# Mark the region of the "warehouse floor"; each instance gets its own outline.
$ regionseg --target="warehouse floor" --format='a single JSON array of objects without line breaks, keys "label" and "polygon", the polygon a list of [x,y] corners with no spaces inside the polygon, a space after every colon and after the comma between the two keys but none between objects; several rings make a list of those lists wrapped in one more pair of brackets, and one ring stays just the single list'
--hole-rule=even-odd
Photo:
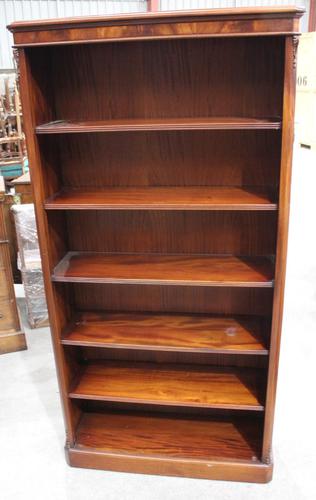
[{"label": "warehouse floor", "polygon": [[[29,350],[0,356],[0,500],[77,500],[126,499],[167,500],[171,499],[254,500],[310,500],[315,497],[316,477],[316,431],[315,420],[316,410],[315,397],[316,365],[315,361],[316,345],[316,274],[315,251],[316,245],[315,214],[316,154],[296,146],[293,173],[293,180],[287,282],[277,405],[274,436],[274,457],[275,465],[273,481],[266,485],[259,485],[117,473],[69,468],[64,459],[64,432],[50,337],[48,328],[33,330],[25,328]],[[23,298],[19,298],[19,303],[26,326]],[[17,294],[22,295],[22,287],[17,285]]]}]

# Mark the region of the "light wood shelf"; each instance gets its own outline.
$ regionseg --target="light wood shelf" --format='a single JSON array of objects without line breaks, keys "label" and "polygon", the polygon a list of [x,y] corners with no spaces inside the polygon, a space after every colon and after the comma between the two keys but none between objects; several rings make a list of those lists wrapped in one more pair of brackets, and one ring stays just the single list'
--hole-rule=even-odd
[{"label": "light wood shelf", "polygon": [[68,252],[55,268],[52,275],[52,280],[58,282],[105,283],[140,284],[160,284],[198,286],[262,287],[273,287],[273,262],[268,258],[263,257],[251,258],[247,257],[194,255],[138,254],[113,254],[78,252]]},{"label": "light wood shelf", "polygon": [[45,205],[46,210],[148,210],[277,210],[277,204],[274,196],[264,189],[248,186],[250,187],[136,187],[89,189],[76,189],[66,188],[46,200]]},{"label": "light wood shelf", "polygon": [[62,340],[63,345],[142,350],[202,353],[268,355],[268,319],[247,316],[233,317],[235,318],[197,314],[193,315],[187,314],[124,313],[105,313],[85,312],[78,314],[75,318],[66,328]]},{"label": "light wood shelf", "polygon": [[186,460],[191,459],[205,461],[217,459],[226,460],[244,460],[252,463],[259,462],[260,450],[260,439],[258,439],[258,431],[262,426],[260,420],[256,418],[228,418],[224,419],[191,417],[182,415],[166,415],[142,412],[127,412],[84,413],[80,421],[77,432],[76,450],[83,452],[90,450],[100,453],[105,453],[109,456],[122,455],[143,457],[152,456],[159,458],[179,459]]},{"label": "light wood shelf", "polygon": [[83,367],[76,384],[69,394],[70,398],[130,403],[141,403],[161,405],[240,410],[263,411],[263,374],[260,370],[198,366],[194,365],[186,365],[134,362],[135,363],[107,361],[103,362],[92,362]]}]

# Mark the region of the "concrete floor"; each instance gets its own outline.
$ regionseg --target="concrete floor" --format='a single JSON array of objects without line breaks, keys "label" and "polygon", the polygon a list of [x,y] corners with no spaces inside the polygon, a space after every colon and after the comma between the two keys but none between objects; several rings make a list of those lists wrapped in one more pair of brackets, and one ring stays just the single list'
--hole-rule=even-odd
[{"label": "concrete floor", "polygon": [[[287,280],[277,404],[274,434],[274,457],[275,465],[273,481],[266,485],[259,485],[117,473],[69,468],[64,459],[64,432],[51,344],[48,328],[32,331],[26,327],[28,351],[0,356],[0,500],[7,500],[106,500],[126,499],[167,500],[171,499],[270,500],[311,500],[315,498],[316,476],[315,384],[316,378],[316,275],[315,252],[316,233],[315,214],[316,154],[296,147],[294,164]],[[23,299],[19,299],[20,304],[23,312]]]}]

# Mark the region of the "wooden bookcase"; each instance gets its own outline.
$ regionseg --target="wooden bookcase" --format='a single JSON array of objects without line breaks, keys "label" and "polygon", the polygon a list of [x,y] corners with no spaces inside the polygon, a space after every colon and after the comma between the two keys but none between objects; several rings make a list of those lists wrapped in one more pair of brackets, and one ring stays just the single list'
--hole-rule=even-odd
[{"label": "wooden bookcase", "polygon": [[15,23],[10,26],[19,58],[22,99],[51,325],[67,434],[66,453],[70,465],[114,470],[258,482],[270,481],[272,473],[271,447],[284,288],[292,149],[296,51],[302,9],[290,8],[195,11]]}]

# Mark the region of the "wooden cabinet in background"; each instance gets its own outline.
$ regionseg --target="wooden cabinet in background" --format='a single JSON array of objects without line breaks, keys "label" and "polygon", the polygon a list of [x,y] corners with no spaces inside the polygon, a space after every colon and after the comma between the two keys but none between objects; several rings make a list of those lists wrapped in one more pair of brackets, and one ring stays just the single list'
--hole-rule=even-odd
[{"label": "wooden cabinet in background", "polygon": [[66,451],[70,465],[114,470],[258,482],[270,481],[272,473],[271,445],[283,305],[292,150],[296,51],[302,9],[280,7],[129,15],[125,16],[24,22],[11,24],[20,62],[22,99],[51,325],[67,432]]},{"label": "wooden cabinet in background", "polygon": [[32,203],[34,202],[33,197],[32,187],[30,179],[30,173],[28,172],[11,181],[13,182],[10,183],[14,186],[16,195],[18,195],[20,199],[20,203],[25,204]]},{"label": "wooden cabinet in background", "polygon": [[3,354],[26,349],[26,345],[25,336],[21,329],[20,321],[16,302],[13,281],[11,266],[9,246],[5,221],[5,189],[3,177],[0,177],[0,354]]},{"label": "wooden cabinet in background", "polygon": [[14,283],[21,283],[21,273],[17,266],[18,264],[18,248],[15,223],[11,208],[15,205],[33,203],[33,195],[29,172],[28,172],[5,184],[10,188],[14,187],[14,194],[11,191],[5,194],[4,203],[4,214],[7,231],[7,235],[9,243],[11,262],[11,266],[13,275]]}]

